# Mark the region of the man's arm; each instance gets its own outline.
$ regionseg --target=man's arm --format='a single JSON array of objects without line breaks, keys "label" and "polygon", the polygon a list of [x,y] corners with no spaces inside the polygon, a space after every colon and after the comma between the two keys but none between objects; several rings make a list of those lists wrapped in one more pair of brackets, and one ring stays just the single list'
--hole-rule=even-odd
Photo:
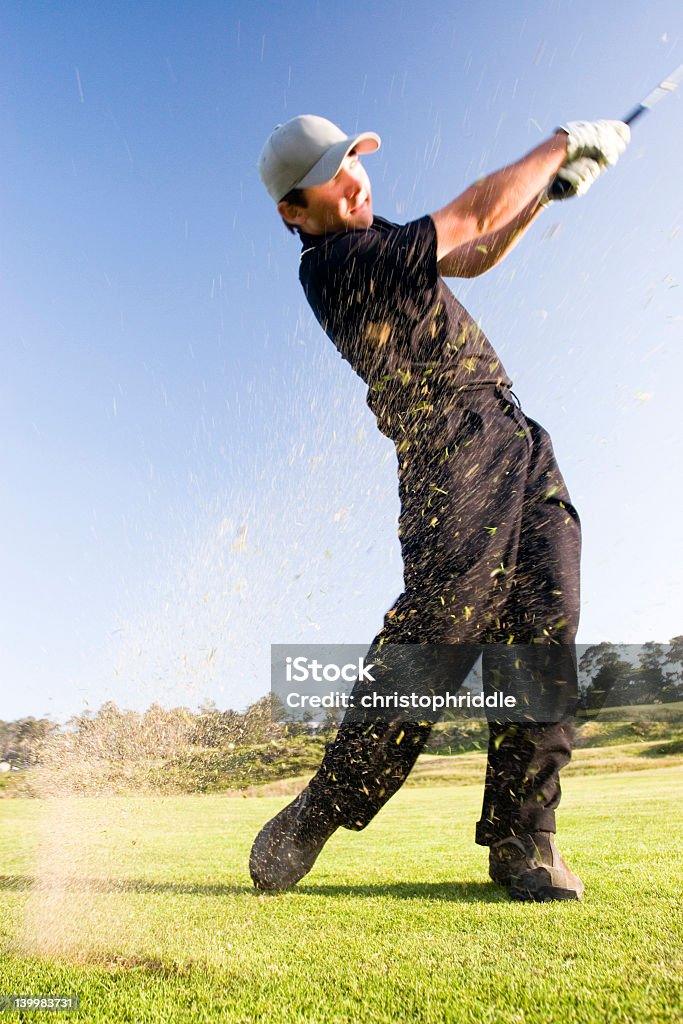
[{"label": "man's arm", "polygon": [[477,182],[446,206],[432,215],[437,235],[437,263],[454,250],[484,238],[509,225],[536,199],[561,169],[563,174],[574,173],[579,186],[572,185],[569,194],[582,194],[596,175],[590,173],[584,181],[587,160],[598,165],[599,170],[616,163],[630,140],[630,130],[624,122],[603,120],[592,122],[571,122],[519,161]]},{"label": "man's arm", "polygon": [[438,264],[438,272],[445,276],[470,277],[481,275],[496,265],[512,250],[541,210],[555,200],[551,198],[553,182],[562,179],[561,199],[584,195],[604,170],[604,165],[593,159],[584,157],[563,165],[557,176],[541,194],[530,202],[519,214],[503,227],[451,251]]},{"label": "man's arm", "polygon": [[536,201],[548,183],[562,166],[567,158],[567,133],[559,132],[534,149],[519,161],[492,174],[471,186],[446,206],[431,215],[436,227],[437,237],[437,260],[439,264],[446,255],[471,243],[486,245],[484,239],[507,227]]},{"label": "man's arm", "polygon": [[449,252],[438,263],[438,271],[443,276],[469,278],[481,275],[496,265],[514,248],[543,208],[541,201],[542,194],[534,199],[511,221],[501,229],[482,236]]}]

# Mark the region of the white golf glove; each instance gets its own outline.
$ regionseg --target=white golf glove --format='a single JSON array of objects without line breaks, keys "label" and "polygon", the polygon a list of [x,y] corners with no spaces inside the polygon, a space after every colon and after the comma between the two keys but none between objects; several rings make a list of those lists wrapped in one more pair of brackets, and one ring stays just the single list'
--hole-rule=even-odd
[{"label": "white golf glove", "polygon": [[623,122],[614,120],[600,120],[596,121],[578,121],[570,122],[560,130],[567,132],[567,165],[581,158],[592,158],[604,166],[614,166],[630,141],[630,127]]},{"label": "white golf glove", "polygon": [[557,173],[556,177],[550,182],[542,196],[540,202],[541,206],[548,206],[551,202],[584,195],[606,168],[597,161],[589,157],[582,157],[564,165]]}]

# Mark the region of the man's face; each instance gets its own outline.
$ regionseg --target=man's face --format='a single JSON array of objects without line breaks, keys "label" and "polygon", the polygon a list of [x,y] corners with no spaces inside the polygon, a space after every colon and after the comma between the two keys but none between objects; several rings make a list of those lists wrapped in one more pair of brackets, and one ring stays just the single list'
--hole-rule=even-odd
[{"label": "man's face", "polygon": [[320,185],[307,187],[304,191],[308,204],[305,209],[287,204],[279,204],[280,212],[304,232],[311,234],[323,234],[352,229],[367,228],[372,224],[373,219],[370,181],[356,151],[352,150],[345,158],[335,177]]}]

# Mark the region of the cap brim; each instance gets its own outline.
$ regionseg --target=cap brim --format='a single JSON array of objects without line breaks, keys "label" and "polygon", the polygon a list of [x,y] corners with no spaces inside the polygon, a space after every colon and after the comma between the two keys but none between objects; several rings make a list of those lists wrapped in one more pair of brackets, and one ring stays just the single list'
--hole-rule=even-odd
[{"label": "cap brim", "polygon": [[351,136],[331,146],[320,160],[292,187],[303,188],[323,184],[335,176],[347,154],[355,148],[361,153],[373,153],[381,147],[381,138],[374,132],[364,132],[355,136]]}]

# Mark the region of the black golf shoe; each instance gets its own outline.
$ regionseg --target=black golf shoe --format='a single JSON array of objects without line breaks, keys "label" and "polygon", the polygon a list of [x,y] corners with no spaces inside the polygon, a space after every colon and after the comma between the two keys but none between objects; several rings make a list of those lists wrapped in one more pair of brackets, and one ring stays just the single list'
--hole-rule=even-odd
[{"label": "black golf shoe", "polygon": [[508,888],[512,899],[522,901],[582,900],[584,888],[582,881],[572,872],[559,853],[552,832],[537,832],[507,838],[490,846],[489,873],[493,881]]},{"label": "black golf shoe", "polygon": [[302,793],[264,826],[255,839],[250,855],[249,868],[254,885],[257,889],[274,891],[287,889],[293,886],[310,871],[326,842],[338,827],[338,823],[332,814],[317,803],[308,789],[304,789]]}]

